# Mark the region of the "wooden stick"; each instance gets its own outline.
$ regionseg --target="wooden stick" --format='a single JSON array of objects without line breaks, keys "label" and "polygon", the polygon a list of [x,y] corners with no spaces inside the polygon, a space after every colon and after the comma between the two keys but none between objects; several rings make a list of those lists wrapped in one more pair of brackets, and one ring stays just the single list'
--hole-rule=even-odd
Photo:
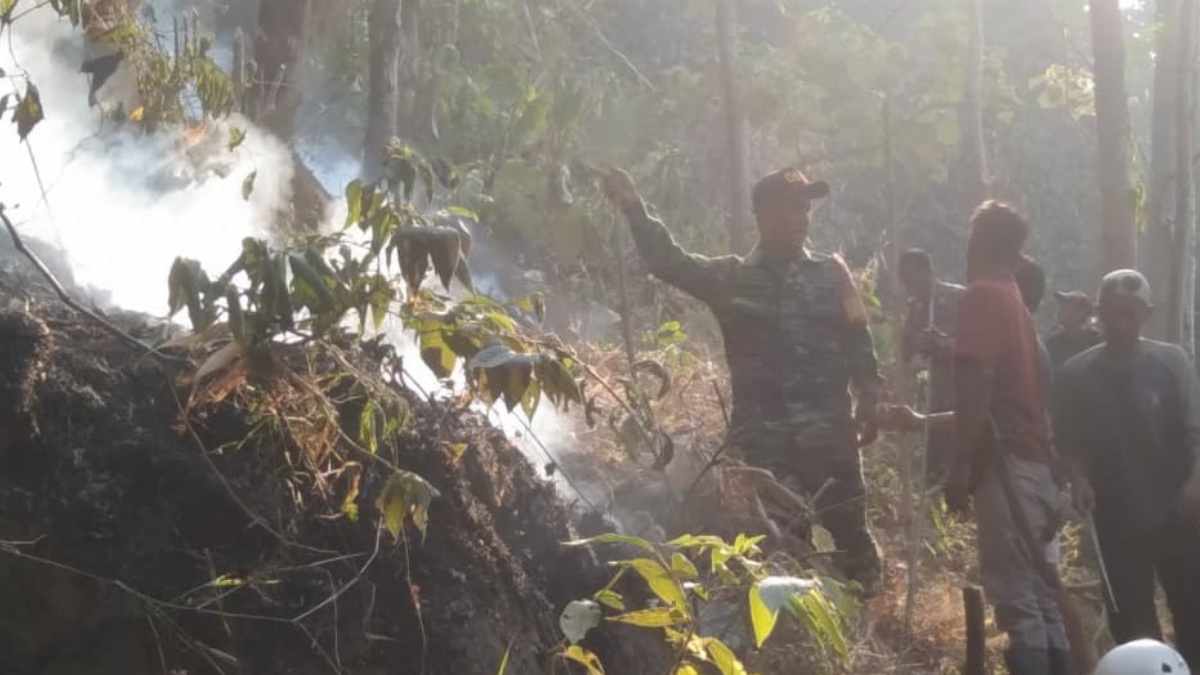
[{"label": "wooden stick", "polygon": [[987,675],[984,609],[984,602],[982,589],[976,586],[967,586],[962,589],[966,626],[966,658],[963,675]]}]

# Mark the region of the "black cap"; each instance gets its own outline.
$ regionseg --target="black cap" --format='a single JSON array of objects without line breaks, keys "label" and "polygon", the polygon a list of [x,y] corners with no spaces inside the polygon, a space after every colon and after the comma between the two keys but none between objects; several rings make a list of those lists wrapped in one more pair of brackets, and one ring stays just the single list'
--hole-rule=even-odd
[{"label": "black cap", "polygon": [[807,207],[812,200],[827,197],[830,191],[828,183],[821,181],[810,181],[799,168],[786,168],[767,175],[758,181],[753,188],[752,200],[754,210],[757,211],[768,204],[781,203]]}]

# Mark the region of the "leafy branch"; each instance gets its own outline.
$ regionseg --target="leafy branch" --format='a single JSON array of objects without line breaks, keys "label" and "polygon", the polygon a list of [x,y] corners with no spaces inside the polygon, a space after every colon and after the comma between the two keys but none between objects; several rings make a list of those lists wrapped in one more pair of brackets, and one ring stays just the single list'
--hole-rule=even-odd
[{"label": "leafy branch", "polygon": [[[718,637],[702,635],[700,620],[702,605],[723,598],[745,597],[755,647],[761,648],[776,627],[780,612],[786,609],[802,623],[823,647],[844,660],[848,652],[845,632],[847,607],[834,599],[841,593],[830,579],[770,576],[758,545],[765,537],[739,534],[732,543],[713,535],[684,535],[662,545],[638,537],[616,534],[606,534],[563,544],[570,547],[600,544],[619,544],[647,555],[643,557],[613,562],[618,571],[611,581],[589,599],[569,603],[559,620],[569,643],[561,655],[584,666],[590,675],[605,673],[599,658],[580,644],[590,630],[608,621],[662,631],[663,640],[672,647],[675,657],[667,675],[697,675],[703,667],[714,667],[723,675],[745,675],[747,669],[731,647]],[[643,608],[631,607],[625,596],[615,590],[618,582],[630,572],[643,581],[654,598]]]}]

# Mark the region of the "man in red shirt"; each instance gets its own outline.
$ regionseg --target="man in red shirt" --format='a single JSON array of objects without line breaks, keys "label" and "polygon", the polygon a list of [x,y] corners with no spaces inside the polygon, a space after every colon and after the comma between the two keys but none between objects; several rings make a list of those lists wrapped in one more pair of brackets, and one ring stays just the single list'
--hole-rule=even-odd
[{"label": "man in red shirt", "polygon": [[1066,675],[1071,667],[1066,635],[1055,591],[1044,572],[1057,564],[1056,534],[1059,522],[1059,492],[1052,475],[1049,425],[1046,413],[1042,361],[1034,325],[1014,278],[1030,226],[1007,205],[989,200],[978,208],[972,218],[967,254],[968,287],[960,302],[955,347],[955,420],[958,456],[945,489],[947,505],[955,512],[966,512],[970,498],[974,497],[982,581],[986,595],[995,608],[996,624],[1010,636],[1006,660],[1010,674]]}]

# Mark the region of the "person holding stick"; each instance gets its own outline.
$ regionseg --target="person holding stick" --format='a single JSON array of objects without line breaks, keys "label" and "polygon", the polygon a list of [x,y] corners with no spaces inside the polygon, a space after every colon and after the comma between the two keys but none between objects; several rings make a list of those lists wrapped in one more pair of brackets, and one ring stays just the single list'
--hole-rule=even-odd
[{"label": "person holding stick", "polygon": [[982,583],[987,600],[994,606],[996,625],[1008,634],[1009,644],[1005,657],[1008,672],[1017,675],[1070,675],[1073,665],[1062,608],[1062,587],[1057,575],[1058,487],[1053,477],[1051,438],[1046,402],[1048,360],[1038,340],[1032,317],[1016,280],[1032,278],[1031,262],[1021,254],[1030,229],[1025,220],[1003,202],[987,201],[973,213],[967,252],[968,286],[959,304],[957,334],[954,344],[955,403],[953,412],[922,416],[902,407],[892,408],[881,419],[882,428],[912,429],[916,425],[954,425],[957,452],[944,492],[948,510],[966,515],[973,497]]},{"label": "person holding stick", "polygon": [[1141,328],[1153,310],[1150,285],[1141,273],[1129,269],[1111,272],[1101,280],[1097,309],[1105,341],[1068,360],[1059,373],[1054,414],[1059,448],[1070,466],[1075,504],[1080,513],[1090,514],[1111,589],[1108,604],[1109,628],[1117,644],[1141,638],[1163,639],[1155,604],[1155,574],[1166,593],[1179,650],[1192,667],[1200,665],[1200,500],[1200,385],[1192,362],[1180,346],[1141,338]]}]

